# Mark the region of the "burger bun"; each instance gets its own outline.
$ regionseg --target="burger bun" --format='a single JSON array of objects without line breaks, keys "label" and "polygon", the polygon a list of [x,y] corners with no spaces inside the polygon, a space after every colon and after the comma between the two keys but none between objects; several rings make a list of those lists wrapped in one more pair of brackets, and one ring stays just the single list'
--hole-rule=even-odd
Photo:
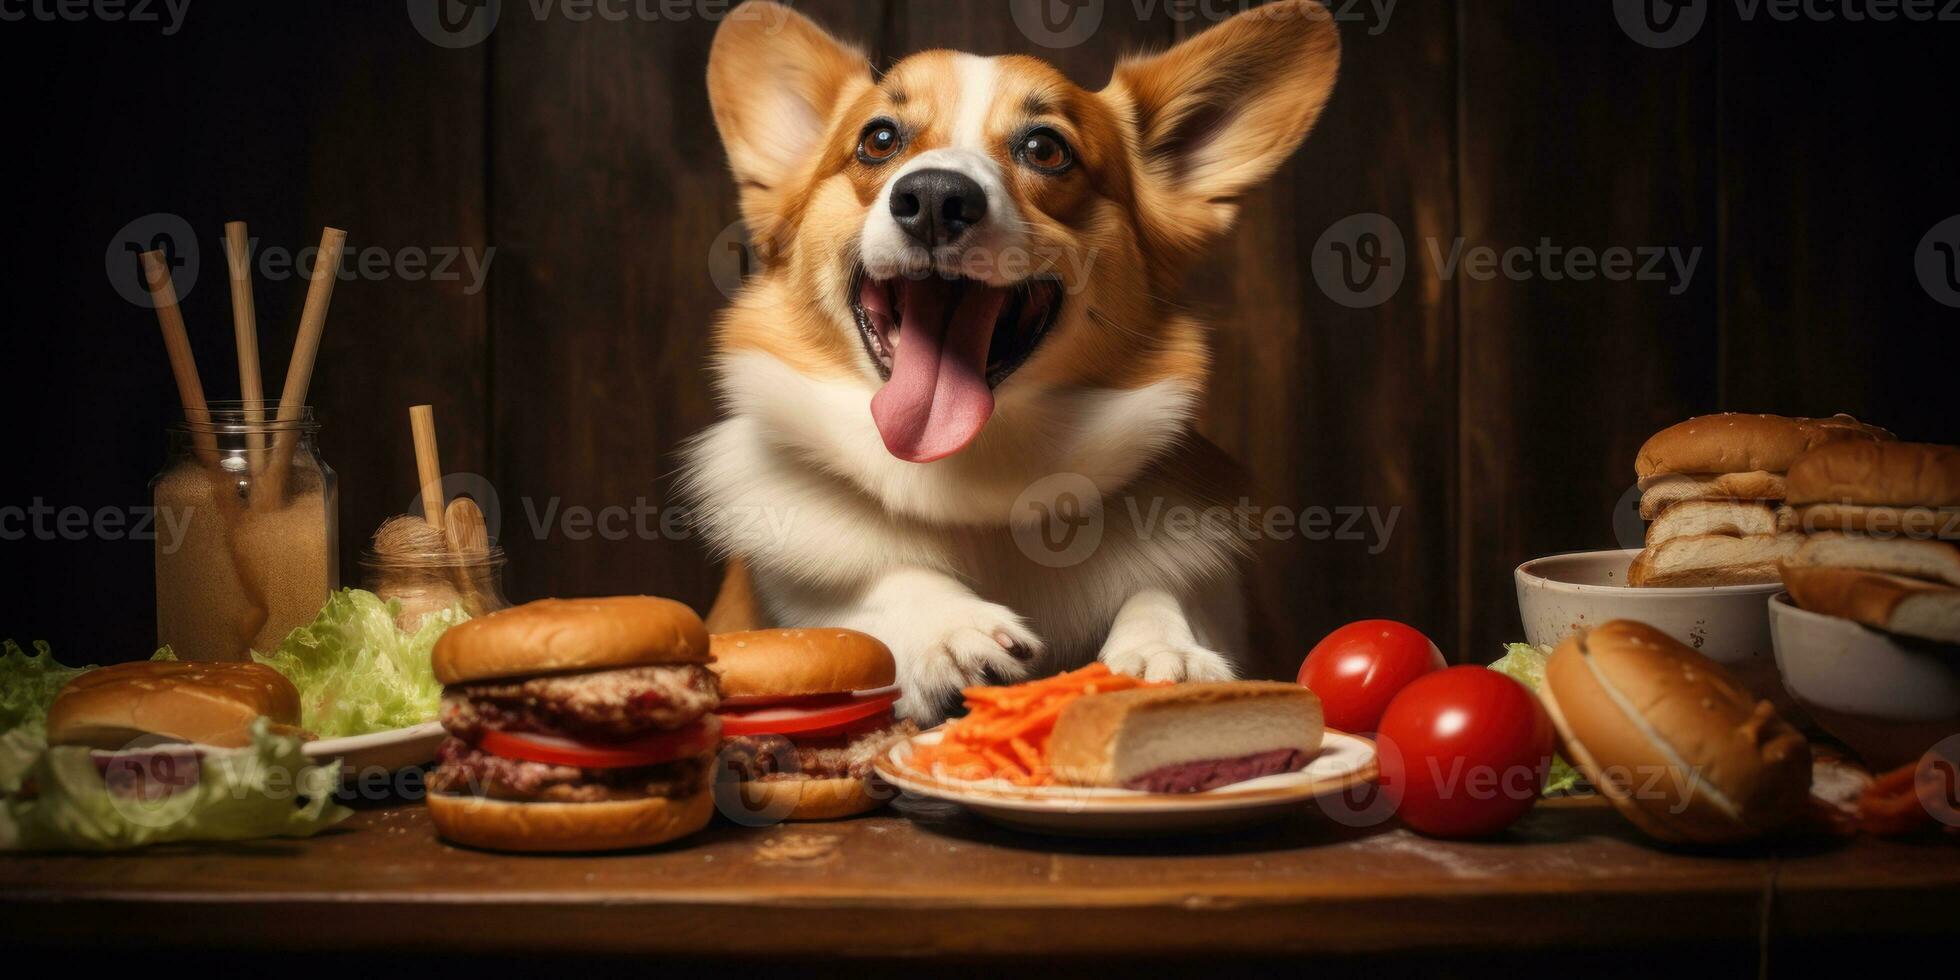
[{"label": "burger bun", "polygon": [[1548,661],[1541,697],[1560,734],[1567,756],[1625,817],[1654,837],[1668,842],[1719,843],[1748,839],[1780,829],[1805,813],[1812,769],[1808,742],[1766,702],[1755,698],[1721,666],[1647,624],[1618,619],[1567,638]]},{"label": "burger bun", "polygon": [[433,653],[433,669],[438,682],[449,685],[485,680],[579,671],[595,671],[647,666],[706,663],[709,655],[708,637],[700,619],[687,605],[665,598],[633,596],[627,597],[540,600],[469,620],[450,629],[438,640]]}]

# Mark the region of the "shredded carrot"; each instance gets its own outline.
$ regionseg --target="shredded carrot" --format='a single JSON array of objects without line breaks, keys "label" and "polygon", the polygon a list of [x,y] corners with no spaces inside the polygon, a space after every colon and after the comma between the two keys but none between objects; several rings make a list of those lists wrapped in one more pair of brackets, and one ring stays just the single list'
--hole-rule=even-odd
[{"label": "shredded carrot", "polygon": [[909,764],[920,771],[963,780],[998,778],[1020,785],[1047,785],[1053,782],[1047,746],[1055,722],[1068,704],[1086,695],[1160,685],[1115,673],[1099,662],[1078,670],[1013,686],[968,688],[962,692],[970,713],[946,726],[939,743],[917,747]]}]

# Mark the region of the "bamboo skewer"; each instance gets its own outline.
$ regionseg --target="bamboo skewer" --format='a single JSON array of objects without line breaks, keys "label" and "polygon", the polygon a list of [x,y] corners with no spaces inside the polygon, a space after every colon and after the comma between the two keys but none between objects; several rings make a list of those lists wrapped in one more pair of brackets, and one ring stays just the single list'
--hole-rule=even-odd
[{"label": "bamboo skewer", "polygon": [[[445,504],[440,458],[432,406],[424,404],[410,407],[410,418],[425,522],[440,535],[449,554],[452,578],[466,607],[474,612],[479,609],[478,587],[469,564],[472,557],[466,537],[472,538],[483,534],[481,513],[472,502],[460,497],[452,504]],[[458,522],[451,526],[445,520],[452,512],[458,515]],[[475,512],[474,522],[466,512]]]},{"label": "bamboo skewer", "polygon": [[[248,231],[245,222],[233,221],[225,224],[225,234],[235,337],[245,422],[255,427],[264,423],[264,392],[257,334],[255,304],[251,280]],[[246,439],[249,464],[255,471],[263,466],[264,433],[252,432]]]},{"label": "bamboo skewer", "polygon": [[417,405],[410,408],[411,425],[425,521],[438,532],[444,530],[445,496],[442,487],[442,475],[432,405]]},{"label": "bamboo skewer", "polygon": [[330,227],[324,231],[311,278],[291,361],[287,370],[276,419],[283,427],[276,437],[265,479],[260,483],[264,493],[254,497],[268,507],[283,501],[285,476],[295,441],[294,433],[284,428],[298,421],[304,406],[333,290],[339,271],[346,234],[343,230]]},{"label": "bamboo skewer", "polygon": [[194,445],[202,462],[216,462],[216,439],[209,427],[210,415],[165,255],[160,249],[141,253],[140,260],[146,285],[152,296],[169,359],[187,421],[191,424]]}]

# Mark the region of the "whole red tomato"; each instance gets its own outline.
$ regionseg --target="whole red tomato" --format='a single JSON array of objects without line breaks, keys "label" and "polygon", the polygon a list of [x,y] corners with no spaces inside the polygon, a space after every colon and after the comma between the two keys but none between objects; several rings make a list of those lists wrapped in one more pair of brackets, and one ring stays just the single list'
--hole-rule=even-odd
[{"label": "whole red tomato", "polygon": [[1400,690],[1417,678],[1447,666],[1437,646],[1416,629],[1392,620],[1376,619],[1353,622],[1334,631],[1314,647],[1303,664],[1297,679],[1321,699],[1327,725],[1344,732],[1363,733],[1375,731],[1386,707]]},{"label": "whole red tomato", "polygon": [[1539,796],[1554,749],[1554,725],[1536,697],[1520,683],[1483,667],[1457,666],[1416,680],[1398,693],[1382,717],[1379,731],[1381,791],[1407,826],[1423,834],[1448,838],[1487,837],[1508,827],[1532,808]]}]

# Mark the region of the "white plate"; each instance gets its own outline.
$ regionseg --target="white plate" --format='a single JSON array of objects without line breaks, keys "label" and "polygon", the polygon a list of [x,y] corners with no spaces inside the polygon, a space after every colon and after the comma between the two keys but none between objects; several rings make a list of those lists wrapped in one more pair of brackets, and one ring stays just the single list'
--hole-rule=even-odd
[{"label": "white plate", "polygon": [[342,779],[349,779],[374,771],[393,771],[420,765],[432,761],[446,733],[439,722],[429,722],[420,725],[363,735],[311,741],[303,745],[303,752],[310,759],[322,761],[338,757],[342,763]]},{"label": "white plate", "polygon": [[875,764],[879,776],[908,792],[961,804],[987,819],[1018,829],[1078,836],[1173,834],[1225,830],[1280,817],[1315,799],[1330,796],[1376,779],[1376,749],[1368,739],[1328,730],[1320,753],[1301,771],[1263,777],[1196,794],[1157,794],[1121,789],[1057,786],[1021,787],[1001,779],[963,780],[934,777],[912,770],[906,763],[915,746],[936,743],[944,734],[936,729],[896,745]]}]

